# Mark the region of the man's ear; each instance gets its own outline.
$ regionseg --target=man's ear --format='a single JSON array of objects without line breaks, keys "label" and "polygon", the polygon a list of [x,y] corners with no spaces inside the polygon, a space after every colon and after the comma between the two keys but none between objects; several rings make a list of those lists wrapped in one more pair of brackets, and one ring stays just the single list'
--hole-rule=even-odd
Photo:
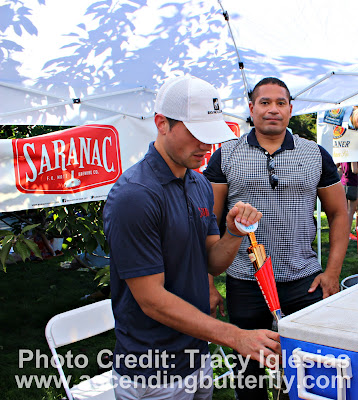
[{"label": "man's ear", "polygon": [[249,101],[249,105],[250,115],[252,118],[253,114],[253,108],[254,106],[252,101]]},{"label": "man's ear", "polygon": [[160,114],[156,114],[154,118],[154,121],[158,131],[159,134],[165,135],[169,130],[169,123],[167,119],[164,115]]}]

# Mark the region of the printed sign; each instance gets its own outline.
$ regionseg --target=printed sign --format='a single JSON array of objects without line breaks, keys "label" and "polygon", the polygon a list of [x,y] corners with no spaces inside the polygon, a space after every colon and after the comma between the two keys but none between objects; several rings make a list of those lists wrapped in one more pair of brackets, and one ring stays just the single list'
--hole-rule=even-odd
[{"label": "printed sign", "polygon": [[339,109],[335,109],[326,111],[324,115],[323,122],[335,125],[342,125],[343,120],[345,112],[345,108],[341,108]]},{"label": "printed sign", "polygon": [[118,132],[113,126],[99,125],[86,125],[51,134],[23,139],[12,140],[16,188],[23,193],[46,194],[57,194],[74,193],[114,183],[122,172]]},{"label": "printed sign", "polygon": [[358,132],[354,130],[348,129],[338,126],[327,125],[330,129],[332,133],[333,139],[333,158],[335,163],[344,162],[353,162],[358,160]]},{"label": "printed sign", "polygon": [[156,139],[157,130],[152,118],[144,120],[127,116],[116,116],[87,125],[23,139],[0,139],[0,158],[1,162],[0,177],[0,212],[6,212],[47,207],[55,207],[63,205],[93,201],[106,200],[109,192],[115,182],[124,171],[143,158],[147,151],[149,143]]}]

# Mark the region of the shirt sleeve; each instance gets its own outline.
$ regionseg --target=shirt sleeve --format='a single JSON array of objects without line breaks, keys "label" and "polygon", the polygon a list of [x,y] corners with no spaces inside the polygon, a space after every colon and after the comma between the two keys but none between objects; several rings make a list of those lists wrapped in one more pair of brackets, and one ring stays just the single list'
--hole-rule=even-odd
[{"label": "shirt sleeve", "polygon": [[215,183],[227,183],[226,177],[223,173],[221,167],[221,148],[217,149],[212,155],[210,159],[207,167],[204,171],[203,173],[204,175],[210,182]]},{"label": "shirt sleeve", "polygon": [[331,156],[322,146],[318,145],[319,148],[321,153],[322,161],[322,171],[321,178],[318,185],[318,188],[323,188],[331,186],[339,182],[340,180],[336,165],[335,164]]},{"label": "shirt sleeve", "polygon": [[208,197],[210,199],[209,206],[210,220],[208,228],[208,232],[207,235],[220,235],[220,231],[217,223],[217,219],[215,214],[213,212],[214,200],[213,191],[210,183],[208,183],[208,188],[209,192]]},{"label": "shirt sleeve", "polygon": [[164,264],[161,247],[161,241],[160,237],[162,216],[159,197],[146,188],[137,184],[126,184],[128,185],[119,186],[110,202],[107,201],[106,208],[104,212],[105,230],[111,253],[111,262],[118,272],[121,279],[126,279],[160,273],[164,271]]}]

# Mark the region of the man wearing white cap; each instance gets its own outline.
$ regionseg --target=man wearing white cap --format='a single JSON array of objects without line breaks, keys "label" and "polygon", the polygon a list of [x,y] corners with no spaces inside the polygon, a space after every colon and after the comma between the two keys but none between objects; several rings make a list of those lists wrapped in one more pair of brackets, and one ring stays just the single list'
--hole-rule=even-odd
[{"label": "man wearing white cap", "polygon": [[208,341],[235,348],[244,358],[248,355],[259,361],[260,353],[265,357],[280,352],[279,336],[270,330],[246,331],[210,317],[208,274],[219,275],[231,264],[245,234],[237,230],[234,220],[249,225],[261,219],[261,213],[250,205],[239,202],[229,212],[227,218],[227,231],[221,239],[213,210],[213,195],[210,183],[201,175],[191,170],[199,167],[211,144],[222,142],[236,138],[223,120],[218,92],[212,85],[200,79],[187,75],[166,82],[157,93],[155,123],[158,130],[157,140],[151,144],[145,158],[123,173],[110,192],[104,211],[104,229],[111,248],[111,288],[113,309],[116,322],[116,342],[113,370],[116,399],[150,398],[155,399],[211,399],[212,393],[210,361],[208,357]]}]

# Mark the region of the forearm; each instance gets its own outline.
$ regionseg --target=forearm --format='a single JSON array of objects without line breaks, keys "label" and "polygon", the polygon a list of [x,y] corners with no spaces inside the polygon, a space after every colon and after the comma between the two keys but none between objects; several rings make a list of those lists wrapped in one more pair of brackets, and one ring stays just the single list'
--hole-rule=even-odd
[{"label": "forearm", "polygon": [[329,219],[329,241],[330,247],[328,259],[325,271],[329,274],[338,278],[340,274],[347,249],[349,238],[349,226],[347,214],[344,209],[344,212],[340,215],[338,215]]},{"label": "forearm", "polygon": [[128,279],[126,281],[135,299],[145,314],[151,318],[175,330],[202,340],[230,347],[234,349],[244,356],[250,355],[254,359],[260,361],[263,354],[266,357],[271,354],[280,352],[279,337],[277,333],[266,330],[243,330],[235,326],[213,318],[202,312],[197,308],[164,288],[164,284],[165,280],[164,273]]},{"label": "forearm", "polygon": [[346,252],[348,244],[350,227],[349,227],[347,207],[345,192],[340,182],[327,188],[318,189],[318,194],[322,204],[322,207],[327,216],[329,225],[329,235],[330,249],[325,274],[338,279]]},{"label": "forearm", "polygon": [[158,290],[156,295],[153,295],[140,305],[144,313],[153,319],[173,329],[197,338],[233,348],[237,348],[237,341],[243,331],[235,326],[213,318],[193,306],[179,297],[169,292],[163,288],[162,290]]},{"label": "forearm", "polygon": [[[231,235],[226,231],[222,238],[213,244],[208,251],[208,269],[209,273],[215,276],[219,275],[227,269],[232,263],[240,247],[243,238],[235,237]],[[235,233],[239,235],[236,231]]]}]

